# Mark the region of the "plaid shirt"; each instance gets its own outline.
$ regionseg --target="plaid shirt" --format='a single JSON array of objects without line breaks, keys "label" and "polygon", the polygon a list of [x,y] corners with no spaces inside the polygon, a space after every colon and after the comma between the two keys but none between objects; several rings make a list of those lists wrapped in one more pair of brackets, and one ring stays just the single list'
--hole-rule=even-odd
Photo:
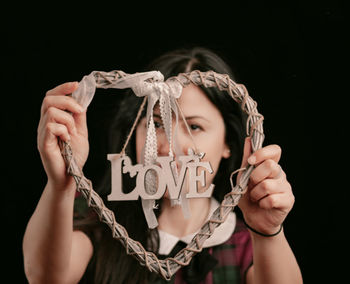
[{"label": "plaid shirt", "polygon": [[[245,283],[245,276],[248,269],[252,264],[253,260],[253,249],[249,231],[241,220],[237,218],[235,228],[233,233],[229,239],[223,243],[207,248],[203,249],[203,252],[210,256],[199,263],[199,267],[198,269],[202,275],[203,280],[197,281],[195,274],[191,281],[187,279],[187,271],[189,267],[183,267],[174,275],[170,281],[160,278],[152,284],[186,284],[190,283],[203,284],[213,284],[217,283],[224,284],[226,283],[239,284]],[[78,194],[75,203],[74,209],[75,213],[75,217],[84,216],[89,211],[91,212],[87,206],[84,198]],[[206,266],[209,261],[212,268],[207,272],[201,268]],[[202,257],[197,254],[192,260],[189,266],[195,261],[195,258]]]},{"label": "plaid shirt", "polygon": [[[245,275],[248,269],[252,265],[253,257],[252,243],[249,232],[241,220],[237,219],[236,227],[234,232],[230,238],[226,242],[208,249],[209,254],[213,256],[218,262],[210,272],[206,275],[205,279],[200,282],[202,284],[229,283],[236,284],[245,283]],[[181,268],[173,277],[170,281],[160,279],[153,284],[161,284],[165,283],[174,284],[182,284],[187,283],[184,278],[183,273],[184,268]]]}]

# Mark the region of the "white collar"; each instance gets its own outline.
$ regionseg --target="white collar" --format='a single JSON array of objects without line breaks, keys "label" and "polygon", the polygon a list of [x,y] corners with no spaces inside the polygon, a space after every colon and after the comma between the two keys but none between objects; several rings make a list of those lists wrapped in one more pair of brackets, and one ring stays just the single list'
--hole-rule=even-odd
[{"label": "white collar", "polygon": [[[232,210],[228,215],[226,220],[221,225],[217,227],[212,235],[204,242],[203,247],[204,248],[210,247],[221,244],[225,242],[230,238],[234,231],[236,224],[236,215]],[[159,235],[159,249],[158,253],[162,255],[168,255],[179,241],[189,244],[197,233],[193,233],[180,238],[166,232],[158,229]],[[208,221],[213,213],[218,207],[221,204],[213,198],[211,198],[210,209],[209,214],[206,221]]]}]

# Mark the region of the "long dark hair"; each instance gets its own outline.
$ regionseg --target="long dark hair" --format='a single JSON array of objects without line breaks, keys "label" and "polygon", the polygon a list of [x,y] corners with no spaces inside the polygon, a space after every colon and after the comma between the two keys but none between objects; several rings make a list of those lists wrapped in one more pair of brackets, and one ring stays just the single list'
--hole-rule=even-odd
[{"label": "long dark hair", "polygon": [[[138,264],[137,260],[126,254],[125,249],[118,241],[114,240],[108,227],[90,217],[76,222],[74,228],[84,230],[90,237],[94,245],[94,254],[84,278],[94,277],[86,282],[99,283],[147,283],[158,276],[150,273],[145,267]],[[226,93],[214,88],[201,88],[209,99],[221,112],[225,124],[226,136],[226,142],[231,152],[230,158],[222,159],[217,173],[214,179],[215,189],[213,195],[219,202],[231,190],[229,180],[229,174],[240,166],[243,152],[245,116],[236,102]],[[189,72],[194,70],[207,71],[212,70],[218,73],[227,74],[234,79],[231,69],[222,59],[210,50],[202,48],[191,48],[178,50],[167,53],[154,60],[145,70],[158,70],[164,75],[165,79],[183,72]],[[108,202],[106,197],[110,192],[110,169],[107,168],[105,176],[98,184],[97,191],[103,199],[107,207],[114,211],[117,221],[127,229],[129,236],[141,242],[145,248],[157,253],[159,243],[157,230],[149,230],[139,201],[120,201]],[[117,109],[115,118],[111,125],[108,153],[116,153],[120,152],[133,122],[142,100],[133,95],[128,90]],[[126,150],[127,155],[136,163],[135,146],[135,135],[133,135]],[[134,188],[134,181],[125,176],[123,181],[124,191],[128,192]]]}]

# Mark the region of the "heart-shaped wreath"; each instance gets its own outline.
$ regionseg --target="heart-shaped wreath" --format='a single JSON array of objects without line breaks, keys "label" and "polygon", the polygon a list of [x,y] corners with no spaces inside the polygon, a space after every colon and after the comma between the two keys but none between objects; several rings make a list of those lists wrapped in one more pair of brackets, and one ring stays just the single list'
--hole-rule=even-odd
[{"label": "heart-shaped wreath", "polygon": [[[121,242],[126,250],[127,254],[134,256],[141,264],[147,267],[150,271],[159,273],[164,279],[168,280],[183,266],[188,265],[195,254],[201,251],[204,243],[213,233],[216,228],[225,221],[229,213],[238,203],[241,197],[245,193],[247,185],[253,166],[249,165],[232,173],[230,179],[232,191],[226,195],[220,205],[188,245],[174,256],[161,260],[152,252],[147,252],[140,243],[130,238],[126,229],[117,223],[113,212],[105,206],[101,198],[93,189],[92,182],[84,176],[82,170],[76,163],[72,149],[69,143],[59,140],[62,155],[66,163],[67,171],[75,180],[77,189],[86,199],[89,207],[93,208],[102,222],[106,223],[111,229],[113,237]],[[248,115],[246,128],[247,135],[251,137],[252,150],[255,151],[262,147],[264,136],[262,124],[263,116],[257,112],[257,103],[251,98],[243,85],[235,83],[228,75],[216,73],[212,71],[205,72],[195,71],[188,73],[182,73],[177,76],[168,78],[164,83],[162,73],[155,71],[142,73],[128,74],[121,71],[102,72],[94,71],[80,82],[78,89],[72,94],[85,108],[92,100],[96,88],[132,88],[136,95],[145,97],[140,109],[145,105],[147,97],[151,100],[152,93],[157,92],[161,96],[163,91],[167,97],[173,90],[180,95],[183,87],[193,84],[207,87],[215,87],[222,91],[226,91],[236,102],[240,104],[243,111]],[[237,171],[241,171],[240,181],[235,186],[232,180],[233,176]],[[137,118],[127,139],[127,143],[137,123]],[[125,151],[125,145],[121,153]]]}]

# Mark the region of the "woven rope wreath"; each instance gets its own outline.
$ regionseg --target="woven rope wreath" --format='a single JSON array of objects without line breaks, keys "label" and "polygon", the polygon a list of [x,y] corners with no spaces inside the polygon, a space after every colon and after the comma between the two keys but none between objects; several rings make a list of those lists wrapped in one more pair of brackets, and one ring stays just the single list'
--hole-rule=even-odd
[{"label": "woven rope wreath", "polygon": [[[253,166],[249,165],[245,168],[237,170],[241,172],[241,177],[238,184],[234,186],[232,181],[233,175],[236,171],[231,174],[230,180],[232,191],[226,195],[220,205],[211,216],[209,221],[205,223],[197,234],[190,243],[173,257],[170,257],[160,261],[153,252],[147,252],[140,243],[130,238],[127,231],[124,227],[117,223],[113,212],[105,206],[101,198],[93,189],[91,181],[86,178],[74,159],[74,154],[69,143],[59,140],[62,155],[66,163],[67,171],[75,180],[77,187],[77,191],[81,192],[86,199],[89,207],[92,207],[98,215],[101,221],[105,223],[110,227],[113,237],[121,242],[126,249],[127,254],[134,256],[140,263],[148,268],[152,272],[159,273],[164,279],[169,280],[181,267],[189,264],[193,256],[201,251],[205,240],[209,238],[217,227],[226,220],[226,218],[230,212],[238,203],[241,197],[246,191],[248,180],[253,169]],[[177,76],[167,79],[164,83],[175,82],[179,82],[183,88],[191,84],[200,85],[208,88],[215,87],[222,91],[226,91],[236,102],[240,104],[242,109],[248,116],[246,128],[247,135],[251,137],[252,148],[253,152],[262,147],[264,136],[262,124],[263,120],[263,116],[257,112],[257,103],[249,96],[247,91],[243,85],[235,83],[228,75],[216,73],[212,71],[205,72],[195,71],[188,73],[182,73]],[[122,84],[129,77],[137,78],[144,73],[127,74],[121,71],[101,72],[95,71],[91,73],[89,80],[95,80],[96,88],[115,88],[115,84]],[[89,96],[86,100],[90,101],[96,89],[90,90],[84,88],[80,88],[82,92],[87,92]],[[152,78],[148,78],[146,82],[153,83]]]}]

